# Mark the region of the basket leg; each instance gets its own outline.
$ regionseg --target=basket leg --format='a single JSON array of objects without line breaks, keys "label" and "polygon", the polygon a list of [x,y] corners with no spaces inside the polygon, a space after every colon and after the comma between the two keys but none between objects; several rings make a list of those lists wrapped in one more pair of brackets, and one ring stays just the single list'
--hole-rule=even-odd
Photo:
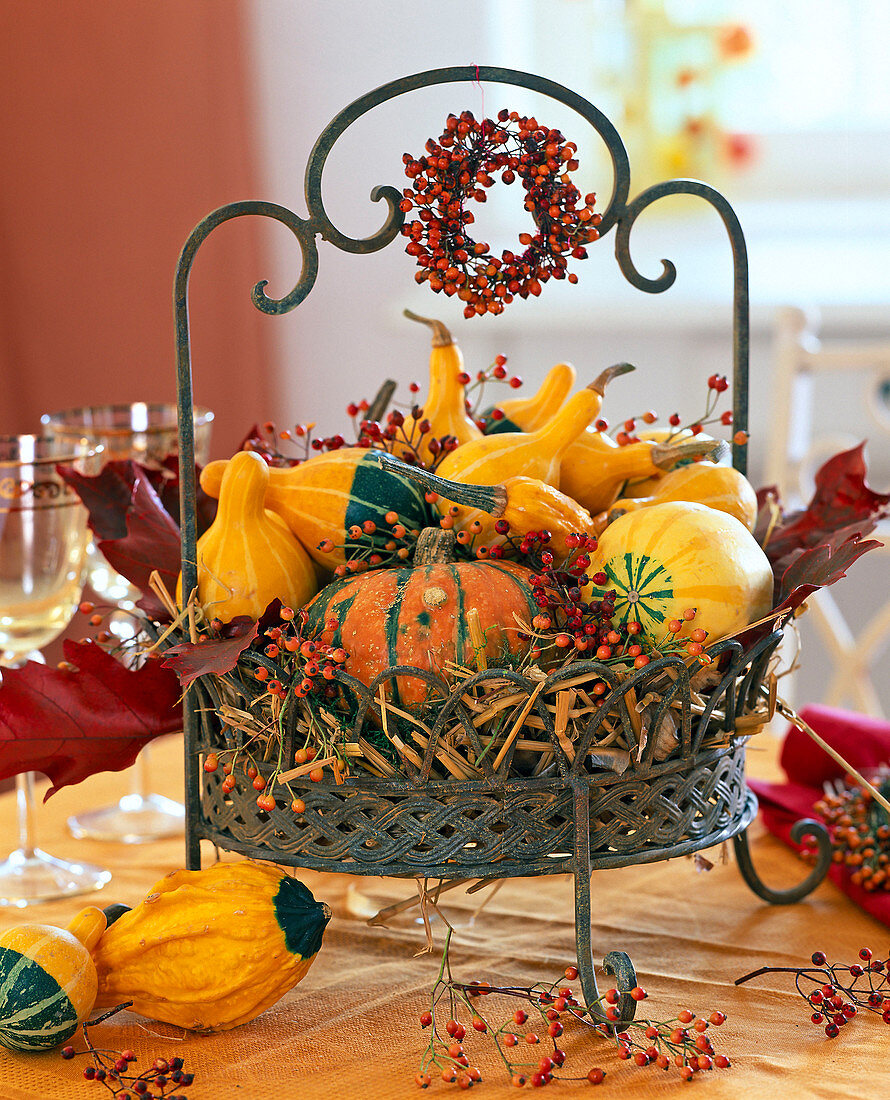
[{"label": "basket leg", "polygon": [[620,993],[616,1007],[619,1013],[618,1022],[607,1021],[600,1001],[594,965],[591,932],[591,890],[589,811],[589,789],[587,783],[582,782],[574,787],[575,845],[574,886],[575,890],[575,922],[577,962],[584,1000],[592,1018],[611,1027],[621,1028],[634,1018],[637,1003],[629,993],[637,984],[634,967],[628,955],[619,951],[610,952],[604,957],[603,966],[606,974],[615,977],[615,987]]},{"label": "basket leg", "polygon": [[801,819],[795,823],[791,830],[791,838],[796,843],[801,843],[805,837],[813,837],[817,847],[817,861],[810,874],[798,886],[783,890],[773,890],[762,881],[753,865],[746,830],[732,838],[740,872],[745,882],[756,895],[773,905],[793,904],[801,900],[814,890],[824,879],[832,862],[832,846],[828,831],[822,823],[811,819]]}]

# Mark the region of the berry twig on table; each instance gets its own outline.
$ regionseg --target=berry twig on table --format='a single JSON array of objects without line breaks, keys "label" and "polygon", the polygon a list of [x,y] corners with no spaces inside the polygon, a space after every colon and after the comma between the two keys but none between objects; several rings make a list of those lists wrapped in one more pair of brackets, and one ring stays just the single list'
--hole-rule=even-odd
[{"label": "berry twig on table", "polygon": [[155,1058],[149,1068],[140,1072],[136,1070],[137,1055],[130,1049],[121,1052],[95,1047],[89,1034],[89,1028],[104,1021],[130,1005],[128,1001],[81,1025],[82,1034],[87,1050],[78,1052],[71,1044],[61,1050],[62,1059],[69,1060],[87,1054],[93,1062],[82,1071],[85,1081],[101,1084],[115,1100],[187,1100],[184,1090],[193,1083],[194,1075],[184,1071],[184,1061],[181,1057]]},{"label": "berry twig on table", "polygon": [[[727,1017],[721,1012],[712,1012],[707,1020],[686,1009],[667,1021],[633,1020],[618,1031],[618,990],[608,989],[594,1006],[584,1006],[568,983],[578,981],[578,967],[570,965],[556,981],[525,986],[495,986],[483,981],[461,982],[454,979],[449,954],[452,930],[447,931],[442,959],[428,1009],[420,1016],[420,1025],[429,1031],[429,1042],[414,1080],[419,1087],[428,1088],[434,1075],[465,1090],[482,1079],[481,1071],[469,1061],[467,1038],[488,1039],[515,1086],[543,1087],[553,1080],[603,1082],[606,1072],[597,1065],[578,1077],[567,1070],[568,1054],[557,1044],[567,1027],[586,1029],[596,1037],[616,1044],[619,1058],[641,1067],[652,1065],[667,1071],[673,1064],[687,1081],[698,1071],[729,1067],[729,1059],[715,1051],[708,1032],[710,1026],[721,1026]],[[502,1000],[522,1002],[500,1024],[496,1020],[503,1014],[488,1005],[498,1006]],[[648,999],[646,992],[637,986],[630,992],[636,1001]],[[535,1049],[543,1045],[546,1053],[539,1055]]]},{"label": "berry twig on table", "polygon": [[735,980],[735,984],[740,985],[766,974],[792,974],[798,992],[811,1009],[811,1020],[814,1025],[823,1027],[827,1038],[836,1038],[843,1027],[857,1015],[860,1009],[881,1015],[884,1023],[890,1024],[890,959],[875,959],[871,950],[865,946],[859,952],[860,962],[851,964],[829,963],[824,952],[816,951],[811,956],[811,966],[793,967],[762,967]]}]

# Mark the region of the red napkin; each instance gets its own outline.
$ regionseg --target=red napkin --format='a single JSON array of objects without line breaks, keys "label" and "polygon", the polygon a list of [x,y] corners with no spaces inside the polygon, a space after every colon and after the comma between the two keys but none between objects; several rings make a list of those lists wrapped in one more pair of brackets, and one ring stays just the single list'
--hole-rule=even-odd
[{"label": "red napkin", "polygon": [[[805,817],[818,818],[812,807],[822,796],[824,782],[843,778],[845,773],[807,734],[792,726],[786,734],[780,757],[780,763],[788,779],[787,783],[774,783],[750,780],[749,784],[759,799],[763,821],[769,830],[794,848],[799,849],[790,839],[790,828],[798,820]],[[816,705],[801,710],[801,718],[855,768],[864,773],[882,764],[890,763],[890,722],[859,714]],[[832,864],[828,875],[842,891],[864,910],[882,923],[890,925],[890,891],[868,892],[850,881],[848,869],[842,864]]]}]

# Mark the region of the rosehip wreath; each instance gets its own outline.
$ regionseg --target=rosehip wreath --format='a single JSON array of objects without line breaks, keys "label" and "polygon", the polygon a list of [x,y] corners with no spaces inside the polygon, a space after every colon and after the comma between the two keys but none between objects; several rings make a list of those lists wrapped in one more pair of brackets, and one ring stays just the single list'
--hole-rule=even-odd
[{"label": "rosehip wreath", "polygon": [[[517,296],[540,295],[542,284],[553,278],[577,282],[577,275],[567,272],[567,256],[582,260],[588,255],[584,245],[597,239],[602,215],[593,212],[596,195],[582,196],[568,175],[578,167],[576,143],[567,141],[560,131],[542,126],[535,119],[502,109],[496,119],[476,120],[470,111],[448,117],[442,136],[426,141],[426,155],[419,158],[404,153],[403,162],[412,186],[403,191],[402,211],[407,214],[416,208],[418,220],[406,221],[400,232],[409,239],[405,252],[415,257],[420,270],[414,275],[418,283],[427,282],[434,291],[458,296],[465,303],[464,316],[497,314]],[[524,206],[532,215],[537,231],[520,233],[521,254],[505,249],[499,257],[492,255],[489,244],[474,241],[467,232],[475,217],[466,207],[470,201],[484,202],[498,172],[503,183],[510,184],[519,178],[526,193]]]}]

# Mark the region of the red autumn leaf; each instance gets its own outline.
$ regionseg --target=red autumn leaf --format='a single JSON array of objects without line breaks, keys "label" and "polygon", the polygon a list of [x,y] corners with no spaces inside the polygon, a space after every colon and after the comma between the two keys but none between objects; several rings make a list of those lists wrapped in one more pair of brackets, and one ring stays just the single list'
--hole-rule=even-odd
[{"label": "red autumn leaf", "polygon": [[785,570],[781,578],[777,595],[779,600],[778,607],[787,608],[797,607],[809,595],[818,589],[835,583],[846,575],[846,570],[863,554],[883,544],[877,540],[863,540],[859,525],[854,525],[834,533],[818,545],[799,551]]},{"label": "red autumn leaf", "polygon": [[129,670],[95,643],[64,641],[65,659],[77,668],[71,672],[31,661],[18,668],[4,669],[0,697],[0,780],[25,771],[44,772],[54,783],[47,796],[64,786],[77,783],[99,771],[119,771],[133,764],[140,750],[155,737],[182,729],[181,690],[175,676],[152,659],[136,670]]},{"label": "red autumn leaf", "polygon": [[863,443],[847,451],[837,454],[825,462],[816,474],[814,495],[804,510],[782,518],[774,527],[764,549],[778,575],[783,573],[796,549],[820,545],[832,533],[857,526],[863,535],[873,528],[873,521],[887,513],[890,502],[890,494],[875,493],[866,483],[866,469]]},{"label": "red autumn leaf", "polygon": [[172,478],[161,469],[151,470],[130,460],[116,460],[106,464],[97,476],[84,476],[70,467],[61,469],[63,477],[75,489],[88,510],[90,526],[97,538],[98,547],[112,567],[144,594],[138,605],[149,616],[159,622],[169,620],[169,614],[148,586],[151,573],[156,570],[173,596],[180,570],[181,543],[179,526],[165,507],[155,485],[163,490],[163,482]]},{"label": "red autumn leaf", "polygon": [[163,667],[172,669],[177,675],[184,690],[197,678],[206,674],[224,675],[235,667],[240,656],[258,636],[259,623],[241,618],[229,624],[228,636],[198,644],[188,642],[169,647],[164,654]]},{"label": "red autumn leaf", "polygon": [[76,491],[89,513],[89,526],[98,539],[116,539],[125,537],[127,533],[127,513],[132,500],[136,478],[136,464],[130,460],[115,460],[107,463],[97,476],[83,475],[70,466],[59,466],[59,472],[69,486]]},{"label": "red autumn leaf", "polygon": [[[179,456],[174,454],[164,459],[161,468],[157,471],[151,470],[147,471],[165,509],[176,524],[180,527],[179,487]],[[202,490],[200,483],[200,468],[196,465],[196,509],[197,533],[199,537],[206,531],[215,518],[219,502]]]},{"label": "red autumn leaf", "polygon": [[179,528],[163,507],[144,470],[136,465],[133,493],[126,515],[126,536],[112,540],[102,539],[97,546],[111,566],[143,592],[143,598],[138,605],[155,621],[169,620],[169,614],[151,590],[148,582],[153,571],[157,571],[168,592],[174,595],[180,570],[181,545]]}]

